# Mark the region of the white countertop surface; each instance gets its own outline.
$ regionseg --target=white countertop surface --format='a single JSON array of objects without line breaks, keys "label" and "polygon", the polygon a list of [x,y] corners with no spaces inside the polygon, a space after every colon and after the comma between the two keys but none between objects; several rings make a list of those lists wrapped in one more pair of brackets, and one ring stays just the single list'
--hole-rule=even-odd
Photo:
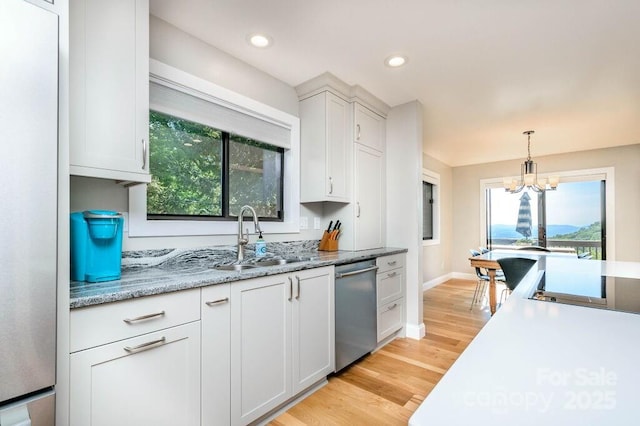
[{"label": "white countertop surface", "polygon": [[586,307],[573,306],[528,299],[545,270],[566,276],[568,280],[579,280],[595,274],[640,279],[640,263],[587,260],[564,257],[547,257],[540,255],[537,263],[449,370],[410,419],[409,425],[615,425],[638,424],[640,420],[640,315]]}]

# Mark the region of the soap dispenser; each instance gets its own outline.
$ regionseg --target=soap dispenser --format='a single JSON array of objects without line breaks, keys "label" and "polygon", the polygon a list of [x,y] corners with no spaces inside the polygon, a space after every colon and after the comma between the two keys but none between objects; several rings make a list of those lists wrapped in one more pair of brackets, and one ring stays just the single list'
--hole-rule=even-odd
[{"label": "soap dispenser", "polygon": [[255,256],[258,257],[263,257],[265,256],[267,252],[266,243],[264,239],[263,238],[262,233],[260,230],[259,235],[259,236],[255,244]]}]

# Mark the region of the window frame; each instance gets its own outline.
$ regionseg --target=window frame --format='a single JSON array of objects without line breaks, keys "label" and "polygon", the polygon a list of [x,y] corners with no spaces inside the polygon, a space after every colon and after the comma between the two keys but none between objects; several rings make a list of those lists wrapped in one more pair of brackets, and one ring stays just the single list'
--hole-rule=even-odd
[{"label": "window frame", "polygon": [[[155,60],[150,59],[150,81],[190,94],[202,94],[208,101],[282,127],[288,130],[290,135],[289,146],[284,148],[283,191],[282,204],[284,215],[282,221],[266,220],[260,225],[264,233],[299,233],[300,177],[300,125],[299,118],[277,109]],[[237,225],[234,220],[148,220],[147,216],[146,185],[136,185],[129,188],[129,237],[224,235],[232,235],[237,233]],[[149,105],[149,109],[176,116],[189,120],[189,115],[155,105]]]},{"label": "window frame", "polygon": [[[605,167],[603,168],[587,169],[556,172],[552,175],[560,177],[560,186],[563,182],[593,180],[602,180],[606,181],[605,190],[605,206],[606,228],[607,235],[606,242],[606,250],[607,260],[615,260],[615,167]],[[495,178],[481,179],[479,187],[480,193],[480,245],[484,245],[487,240],[487,203],[486,190],[490,188],[500,188],[504,189],[503,177]],[[548,177],[548,174],[539,174],[539,177]],[[513,176],[513,178],[518,178],[518,176]]]},{"label": "window frame", "polygon": [[[433,235],[432,239],[422,240],[422,246],[434,246],[440,244],[440,213],[441,209],[440,194],[440,174],[427,169],[422,169],[422,181],[432,185],[433,211],[433,216],[432,220],[433,226]],[[422,231],[421,239],[424,234]],[[424,211],[424,205],[423,207],[423,213]]]}]

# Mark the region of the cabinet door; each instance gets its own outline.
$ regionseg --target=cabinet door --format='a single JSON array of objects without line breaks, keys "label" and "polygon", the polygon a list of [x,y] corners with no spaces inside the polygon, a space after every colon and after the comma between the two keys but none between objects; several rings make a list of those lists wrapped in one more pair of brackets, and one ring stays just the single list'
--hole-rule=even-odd
[{"label": "cabinet door", "polygon": [[377,292],[378,306],[385,305],[403,296],[404,279],[403,268],[398,268],[398,269],[387,271],[377,274]]},{"label": "cabinet door", "polygon": [[385,131],[385,119],[359,103],[355,102],[354,105],[354,141],[367,146],[380,152],[384,151]]},{"label": "cabinet door", "polygon": [[231,390],[232,424],[246,424],[256,419],[287,400],[291,395],[291,312],[293,283],[288,275],[284,274],[237,282],[231,288],[231,322],[234,326],[234,331],[231,336]]},{"label": "cabinet door", "polygon": [[378,313],[377,336],[378,343],[395,332],[402,328],[403,320],[404,300],[402,297],[379,308]]},{"label": "cabinet door", "polygon": [[207,287],[202,289],[202,318],[201,322],[202,330],[202,393],[201,397],[202,425],[230,425],[230,284],[220,284]]},{"label": "cabinet door", "polygon": [[334,267],[328,267],[301,271],[293,273],[294,285],[294,297],[292,321],[293,385],[294,394],[302,391],[333,372],[335,363],[334,342]]},{"label": "cabinet door", "polygon": [[70,426],[80,426],[173,425],[178,424],[195,426],[200,424],[200,321],[191,323],[74,353],[70,357]]},{"label": "cabinet door", "polygon": [[327,151],[327,169],[326,192],[328,199],[344,200],[349,196],[348,173],[348,162],[350,158],[348,151],[348,104],[338,97],[330,93],[327,93],[326,105],[327,127],[326,131],[327,135],[326,147]]},{"label": "cabinet door", "polygon": [[356,175],[355,182],[355,240],[354,249],[359,250],[383,247],[384,223],[384,198],[385,184],[383,158],[381,153],[364,146],[355,143],[355,171]]},{"label": "cabinet door", "polygon": [[148,0],[114,0],[106,2],[99,0],[70,1],[70,131],[70,172],[77,175],[150,182],[148,163],[148,103],[149,7]]},{"label": "cabinet door", "polygon": [[300,101],[301,137],[301,202],[333,201],[347,202],[350,194],[350,168],[351,154],[349,139],[349,108],[347,102],[330,92],[323,92]]}]

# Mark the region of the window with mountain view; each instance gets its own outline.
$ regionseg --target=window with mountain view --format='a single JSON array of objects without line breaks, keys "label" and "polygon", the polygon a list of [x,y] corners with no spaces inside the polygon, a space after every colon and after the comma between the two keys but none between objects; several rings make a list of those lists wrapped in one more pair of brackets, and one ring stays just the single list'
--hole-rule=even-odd
[{"label": "window with mountain view", "polygon": [[525,191],[515,194],[508,193],[501,188],[487,189],[487,246],[494,248],[533,245],[562,249],[575,249],[580,257],[598,259],[604,259],[606,255],[605,244],[605,180],[589,180],[586,181],[563,182],[556,191],[547,191],[543,193]]}]

